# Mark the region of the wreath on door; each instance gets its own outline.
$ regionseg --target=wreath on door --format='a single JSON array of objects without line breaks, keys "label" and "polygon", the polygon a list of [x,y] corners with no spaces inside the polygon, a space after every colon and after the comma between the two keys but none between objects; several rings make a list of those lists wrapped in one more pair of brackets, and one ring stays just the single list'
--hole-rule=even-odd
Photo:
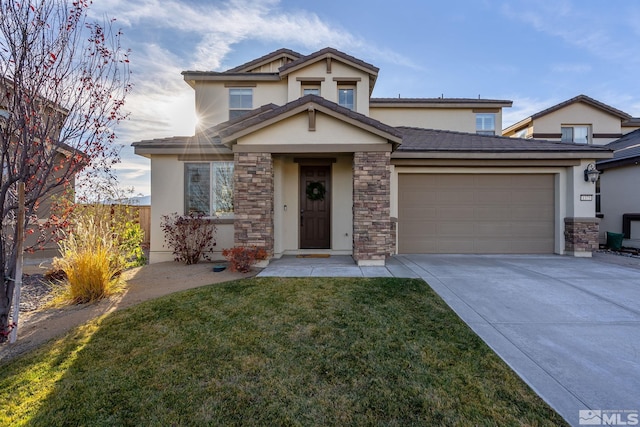
[{"label": "wreath on door", "polygon": [[324,185],[320,182],[308,182],[306,189],[306,195],[308,199],[314,201],[319,200],[323,200],[325,196],[326,190]]}]

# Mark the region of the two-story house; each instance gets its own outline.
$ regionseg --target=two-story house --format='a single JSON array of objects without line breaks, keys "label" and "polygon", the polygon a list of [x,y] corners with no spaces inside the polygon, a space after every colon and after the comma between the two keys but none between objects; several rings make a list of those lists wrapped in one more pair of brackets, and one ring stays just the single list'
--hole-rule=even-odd
[{"label": "two-story house", "polygon": [[633,238],[636,242],[625,242],[630,245],[640,246],[640,170],[638,166],[640,141],[640,118],[634,118],[629,114],[585,95],[579,95],[530,116],[504,129],[503,136],[526,138],[538,138],[578,144],[604,146],[614,151],[614,157],[610,159],[601,159],[594,164],[601,175],[595,186],[596,209],[597,215],[600,219],[600,240],[603,244],[606,240],[606,232],[624,233],[627,239]]},{"label": "two-story house", "polygon": [[569,144],[498,136],[502,127],[502,108],[512,106],[509,100],[425,98],[371,98],[379,70],[374,66],[330,47],[306,56],[284,48],[224,72],[183,71],[184,80],[194,89],[199,125],[193,137],[176,137],[134,142],[135,152],[151,159],[151,263],[172,259],[164,245],[160,218],[168,213],[198,211],[218,218],[217,242],[220,249],[238,245],[263,246],[271,256],[306,253],[350,254],[359,265],[383,265],[387,256],[399,253],[555,253],[589,257],[598,240],[593,201],[581,200],[580,194],[592,192],[593,184],[582,179],[587,164],[612,155],[609,150],[582,144]]}]

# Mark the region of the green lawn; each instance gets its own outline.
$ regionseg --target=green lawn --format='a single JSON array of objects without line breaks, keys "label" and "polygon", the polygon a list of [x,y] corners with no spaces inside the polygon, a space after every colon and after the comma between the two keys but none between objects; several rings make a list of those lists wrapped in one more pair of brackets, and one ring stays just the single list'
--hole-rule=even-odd
[{"label": "green lawn", "polygon": [[446,305],[423,281],[402,279],[315,279],[254,278],[196,289],[151,301],[93,322],[48,345],[9,364],[0,366],[0,425],[163,425],[386,425],[567,425],[561,418],[534,394]]}]

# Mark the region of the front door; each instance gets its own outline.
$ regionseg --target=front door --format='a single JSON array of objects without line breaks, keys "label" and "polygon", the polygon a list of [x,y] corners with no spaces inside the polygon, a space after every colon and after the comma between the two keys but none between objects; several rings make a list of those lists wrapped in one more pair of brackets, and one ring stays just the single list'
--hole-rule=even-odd
[{"label": "front door", "polygon": [[321,166],[301,165],[300,170],[300,249],[327,249],[331,248],[330,233],[331,228],[330,223],[331,212],[330,210],[331,190],[331,166]]}]

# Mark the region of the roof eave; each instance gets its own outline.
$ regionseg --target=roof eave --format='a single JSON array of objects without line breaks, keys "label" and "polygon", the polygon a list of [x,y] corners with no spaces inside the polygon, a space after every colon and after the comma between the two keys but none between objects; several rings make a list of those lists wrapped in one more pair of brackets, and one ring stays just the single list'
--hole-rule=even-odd
[{"label": "roof eave", "polygon": [[535,160],[540,159],[544,160],[549,159],[566,159],[570,158],[583,159],[604,159],[613,157],[613,152],[603,151],[597,151],[557,152],[533,151],[469,151],[457,150],[453,151],[431,150],[417,151],[397,151],[392,154],[392,158],[399,159],[413,159],[422,158],[445,159],[526,159]]}]

